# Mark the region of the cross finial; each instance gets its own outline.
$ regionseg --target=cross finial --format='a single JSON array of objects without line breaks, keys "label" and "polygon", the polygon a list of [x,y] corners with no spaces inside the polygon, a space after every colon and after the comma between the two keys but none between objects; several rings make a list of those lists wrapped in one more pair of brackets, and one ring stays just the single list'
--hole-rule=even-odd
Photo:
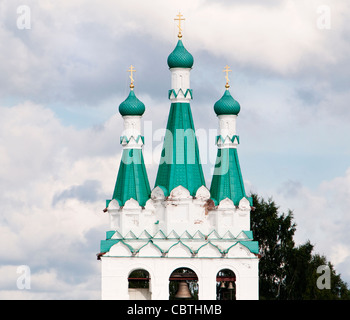
[{"label": "cross finial", "polygon": [[179,12],[180,13],[176,16],[179,17],[174,19],[176,21],[178,21],[178,26],[179,30],[178,37],[180,40],[182,37],[181,31],[182,31],[181,25],[181,21],[183,21],[186,19],[182,18],[184,16]]},{"label": "cross finial", "polygon": [[229,72],[233,71],[229,69],[231,68],[227,65],[226,65],[223,71],[224,72],[226,73],[225,80],[226,78],[226,83],[225,88],[228,89],[230,87],[228,83],[229,83],[228,72]]},{"label": "cross finial", "polygon": [[129,68],[130,69],[126,72],[130,72],[130,76],[129,76],[131,81],[130,86],[131,89],[135,88],[134,87],[134,83],[133,72],[136,72],[136,68],[135,70],[132,64]]}]

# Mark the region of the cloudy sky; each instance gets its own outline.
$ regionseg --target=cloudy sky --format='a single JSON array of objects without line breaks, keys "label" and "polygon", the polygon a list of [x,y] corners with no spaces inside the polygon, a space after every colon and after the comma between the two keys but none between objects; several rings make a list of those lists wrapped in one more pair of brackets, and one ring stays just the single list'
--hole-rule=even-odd
[{"label": "cloudy sky", "polygon": [[[108,228],[108,218],[102,211],[113,192],[121,151],[119,140],[123,122],[118,112],[118,106],[127,97],[129,80],[127,70],[131,63],[136,68],[135,93],[147,105],[144,117],[145,153],[150,183],[153,188],[162,139],[170,104],[166,96],[171,83],[166,59],[178,40],[174,18],[180,9],[184,15],[183,42],[196,61],[190,76],[194,99],[191,104],[195,125],[198,132],[207,183],[209,188],[215,152],[214,139],[217,121],[212,105],[223,95],[225,80],[222,70],[227,63],[234,70],[230,74],[231,94],[242,104],[236,127],[240,136],[239,155],[247,192],[255,192],[266,199],[271,196],[284,212],[293,210],[297,226],[296,241],[302,243],[309,239],[315,246],[315,252],[325,255],[350,285],[350,236],[348,230],[350,222],[350,149],[349,144],[350,102],[350,29],[349,25],[350,3],[346,0],[316,0],[220,1],[198,0],[185,1],[87,0],[0,0],[0,262],[0,299],[100,299],[100,263],[96,259],[100,242]],[[17,285],[22,265],[29,267],[31,277],[31,289],[19,289]]]}]

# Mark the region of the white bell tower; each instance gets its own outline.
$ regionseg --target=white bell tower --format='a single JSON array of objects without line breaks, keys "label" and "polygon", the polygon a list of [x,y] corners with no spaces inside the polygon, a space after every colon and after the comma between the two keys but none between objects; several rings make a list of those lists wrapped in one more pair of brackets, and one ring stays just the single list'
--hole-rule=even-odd
[{"label": "white bell tower", "polygon": [[[183,46],[181,28],[182,15],[178,14],[179,37],[177,45],[168,58],[168,63],[171,74],[171,87],[169,97],[171,103],[167,128],[170,134],[164,138],[164,150],[171,153],[166,159],[171,160],[160,163],[154,188],[150,190],[142,155],[143,139],[141,129],[141,117],[145,107],[133,93],[122,103],[119,109],[124,118],[125,130],[128,134],[122,140],[124,150],[114,194],[111,200],[108,199],[105,211],[110,217],[110,225],[106,235],[106,240],[102,240],[98,258],[101,262],[102,276],[102,299],[139,300],[197,299],[202,300],[255,300],[259,298],[258,281],[259,247],[250,228],[251,199],[246,195],[238,159],[237,149],[239,141],[236,131],[236,122],[240,107],[228,90],[228,74],[226,68],[226,89],[222,98],[215,103],[214,109],[218,117],[220,130],[217,138],[218,154],[210,189],[206,187],[200,160],[190,104],[192,93],[190,86],[190,74],[193,64],[193,57]],[[178,130],[188,130],[193,132],[193,140],[187,137],[182,149],[175,146],[174,141],[179,142]],[[131,155],[138,155],[139,163],[125,163],[125,159],[130,160]],[[185,160],[180,163],[175,160],[181,157]],[[187,147],[190,142],[191,157]]]}]

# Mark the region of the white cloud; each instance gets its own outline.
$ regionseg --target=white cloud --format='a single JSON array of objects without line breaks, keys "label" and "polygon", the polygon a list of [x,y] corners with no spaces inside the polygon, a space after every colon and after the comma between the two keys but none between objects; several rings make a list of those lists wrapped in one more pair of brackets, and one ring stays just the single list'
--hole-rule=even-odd
[{"label": "white cloud", "polygon": [[330,260],[333,264],[338,265],[342,263],[347,259],[350,258],[350,247],[343,244],[339,244],[334,246],[333,251],[330,256]]},{"label": "white cloud", "polygon": [[[99,289],[96,285],[98,279],[92,275],[86,278],[84,282],[73,285],[70,282],[62,280],[55,269],[49,269],[40,271],[33,274],[29,268],[29,274],[25,275],[19,265],[8,265],[0,267],[0,282],[2,290],[0,290],[0,299],[5,300],[10,300],[14,299],[18,300],[37,300],[60,299],[99,299]],[[21,284],[27,283],[27,287],[17,287],[17,281]]]},{"label": "white cloud", "polygon": [[[10,266],[25,264],[32,268],[32,287],[29,297],[42,297],[47,293],[47,297],[78,298],[86,295],[82,292],[90,282],[85,283],[91,272],[96,272],[94,292],[88,293],[98,299],[99,289],[97,285],[99,278],[98,262],[95,256],[99,249],[99,240],[103,240],[104,232],[108,227],[107,217],[103,213],[104,201],[112,191],[116,176],[118,153],[108,145],[109,139],[102,139],[106,131],[114,130],[113,126],[117,121],[107,123],[103,130],[97,131],[92,129],[80,131],[62,126],[52,112],[44,107],[28,102],[9,108],[0,108],[0,118],[2,152],[0,158],[2,164],[1,179],[2,191],[0,197],[2,212],[0,228],[0,251],[3,263],[2,276],[6,276]],[[93,201],[85,201],[76,197],[61,197],[54,203],[55,196],[75,186],[83,184],[91,178],[99,182],[98,198]],[[76,277],[85,273],[86,278],[75,281],[69,281],[72,274],[76,273]],[[13,289],[22,298],[28,297],[21,291]],[[98,156],[96,150],[105,149],[105,154]],[[104,144],[103,148],[94,144],[95,139],[99,139],[100,144]],[[83,143],[85,152],[78,153],[76,149],[81,150]],[[68,273],[65,269],[65,265],[72,266]],[[13,291],[10,295],[17,296]],[[13,274],[10,279],[16,279]],[[48,285],[43,287],[44,282]]]},{"label": "white cloud", "polygon": [[274,198],[279,205],[286,211],[287,208],[291,209],[294,214],[295,221],[297,225],[296,239],[299,244],[309,240],[315,245],[315,252],[326,256],[329,261],[335,266],[337,272],[339,272],[344,276],[343,280],[350,284],[350,276],[348,264],[350,260],[350,239],[348,231],[348,227],[350,224],[350,217],[348,213],[348,209],[350,205],[350,167],[346,172],[344,176],[335,178],[331,180],[322,182],[317,188],[313,189],[303,186],[300,182],[292,181],[284,184]]},{"label": "white cloud", "polygon": [[[150,46],[155,45],[159,46],[159,42],[174,44],[176,40],[176,27],[173,20],[180,8],[186,17],[184,28],[184,40],[194,55],[203,50],[232,64],[238,65],[248,68],[255,68],[288,76],[308,70],[329,72],[329,67],[345,59],[350,51],[349,45],[344,39],[344,34],[348,27],[345,17],[350,8],[344,1],[333,2],[317,0],[305,2],[297,2],[289,0],[280,1],[277,5],[257,3],[217,3],[199,0],[190,1],[166,1],[154,0],[151,5],[147,2],[133,1],[115,1],[107,0],[102,2],[73,0],[68,2],[48,2],[44,0],[29,4],[32,14],[32,26],[30,30],[17,30],[16,25],[16,8],[23,2],[6,0],[2,5],[4,24],[0,25],[0,43],[7,43],[0,51],[0,59],[7,62],[0,65],[1,76],[0,81],[2,92],[54,102],[58,100],[77,103],[95,103],[113,92],[115,84],[125,78],[126,60],[135,59],[135,53],[141,49],[137,42],[132,43],[134,36],[144,37]],[[331,10],[332,30],[321,30],[317,28],[317,8],[327,3]],[[148,48],[155,54],[164,48]],[[122,72],[125,76],[116,76]]]}]

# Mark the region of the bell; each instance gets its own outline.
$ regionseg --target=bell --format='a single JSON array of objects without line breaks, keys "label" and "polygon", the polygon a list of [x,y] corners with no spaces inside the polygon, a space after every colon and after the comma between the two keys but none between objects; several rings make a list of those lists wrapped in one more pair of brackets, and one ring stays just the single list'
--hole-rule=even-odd
[{"label": "bell", "polygon": [[234,288],[232,282],[229,282],[228,290],[229,288],[229,290],[233,290]]},{"label": "bell", "polygon": [[223,282],[225,281],[221,282],[221,284],[220,288],[223,289],[225,288],[225,282]]},{"label": "bell", "polygon": [[176,293],[175,298],[179,299],[183,299],[192,298],[191,293],[190,293],[188,285],[186,281],[183,280],[179,282],[178,292]]}]

